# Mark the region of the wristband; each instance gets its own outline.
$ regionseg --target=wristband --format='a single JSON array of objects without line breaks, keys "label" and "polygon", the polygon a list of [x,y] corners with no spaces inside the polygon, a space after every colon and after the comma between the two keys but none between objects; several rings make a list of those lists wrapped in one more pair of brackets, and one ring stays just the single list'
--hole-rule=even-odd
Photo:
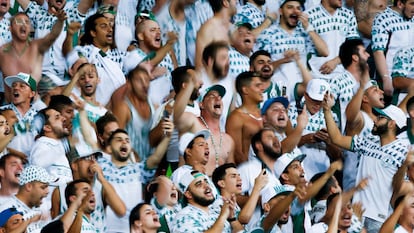
[{"label": "wristband", "polygon": [[307,29],[305,31],[308,33],[315,30],[312,24],[309,23]]},{"label": "wristband", "polygon": [[226,220],[230,223],[231,223],[237,220],[236,217],[232,217],[234,218],[229,218]]},{"label": "wristband", "polygon": [[383,76],[382,74],[382,77],[387,78],[391,78],[388,74],[384,74]]}]

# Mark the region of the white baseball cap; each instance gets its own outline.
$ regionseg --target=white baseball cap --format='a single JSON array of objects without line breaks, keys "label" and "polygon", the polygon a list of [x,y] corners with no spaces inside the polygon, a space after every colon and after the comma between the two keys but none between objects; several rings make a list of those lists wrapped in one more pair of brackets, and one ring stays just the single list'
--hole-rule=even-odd
[{"label": "white baseball cap", "polygon": [[179,150],[182,155],[184,155],[184,153],[190,143],[196,138],[200,136],[201,136],[206,140],[210,137],[210,133],[209,130],[203,129],[205,130],[198,131],[198,132],[194,134],[189,132],[182,135],[181,136],[179,140]]},{"label": "white baseball cap", "polygon": [[407,117],[403,110],[398,107],[394,105],[390,105],[383,109],[375,108],[374,107],[374,112],[375,110],[378,114],[386,116],[395,121],[398,127],[401,129],[406,126],[407,122]]},{"label": "white baseball cap", "polygon": [[305,159],[306,155],[293,152],[289,153],[285,153],[277,159],[274,165],[274,171],[277,178],[280,178],[281,175],[290,164],[294,161],[298,161],[302,162]]},{"label": "white baseball cap", "polygon": [[19,178],[19,185],[22,186],[26,184],[31,182],[36,181],[49,184],[55,182],[59,179],[53,176],[52,176],[42,167],[32,165],[25,168],[24,169],[21,174]]},{"label": "white baseball cap", "polygon": [[290,185],[278,185],[274,186],[268,186],[263,189],[261,193],[261,200],[262,208],[266,202],[267,203],[273,198],[279,195],[286,194],[288,194],[294,191],[295,187]]},{"label": "white baseball cap", "polygon": [[195,170],[188,170],[181,176],[178,185],[178,189],[179,189],[181,193],[185,193],[192,182],[196,179],[200,177],[202,177],[206,179],[208,179],[208,177],[200,172]]},{"label": "white baseball cap", "polygon": [[319,101],[323,101],[325,93],[328,91],[330,91],[330,87],[329,83],[324,80],[320,79],[311,79],[308,83],[307,85],[306,92],[311,99],[314,100]]}]

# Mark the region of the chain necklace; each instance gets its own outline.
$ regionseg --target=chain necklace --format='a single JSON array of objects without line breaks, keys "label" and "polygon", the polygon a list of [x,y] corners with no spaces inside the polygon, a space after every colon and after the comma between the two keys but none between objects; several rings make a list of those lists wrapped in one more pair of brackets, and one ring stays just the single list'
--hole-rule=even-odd
[{"label": "chain necklace", "polygon": [[215,161],[216,169],[219,165],[219,151],[221,150],[222,146],[222,133],[220,129],[219,132],[220,139],[218,148],[217,149],[213,134],[204,118],[200,115],[200,118],[202,122],[210,133],[210,135],[211,141],[215,151]]},{"label": "chain necklace", "polygon": [[246,114],[250,117],[257,121],[262,121],[262,117],[257,117],[250,113],[243,107],[242,110],[242,112]]}]

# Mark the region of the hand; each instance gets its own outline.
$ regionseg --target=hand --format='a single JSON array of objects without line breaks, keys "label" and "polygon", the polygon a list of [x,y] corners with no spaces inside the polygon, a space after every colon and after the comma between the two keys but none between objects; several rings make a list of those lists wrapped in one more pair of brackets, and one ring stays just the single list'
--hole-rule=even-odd
[{"label": "hand", "polygon": [[300,183],[295,186],[294,194],[298,199],[303,200],[306,198],[307,191],[307,187],[308,187],[306,183],[304,182]]},{"label": "hand", "polygon": [[102,182],[106,180],[105,179],[103,174],[102,169],[96,161],[94,161],[92,165],[90,165],[89,169],[90,169],[92,173],[96,174],[98,180],[102,183]]},{"label": "hand", "polygon": [[[233,218],[235,215],[234,211],[235,209],[235,202],[233,202],[232,198],[228,199],[228,198],[223,197],[223,205],[221,209],[221,213],[220,214],[224,216],[226,219],[231,218]],[[233,193],[232,196],[234,195]]]},{"label": "hand", "polygon": [[307,29],[309,25],[308,19],[308,15],[307,14],[302,12],[299,16],[298,20],[299,18],[299,20],[302,24],[304,29],[307,30]]},{"label": "hand", "polygon": [[194,70],[193,69],[189,69],[188,68],[187,73],[190,77],[190,81],[194,84],[194,88],[198,89],[202,84],[202,82],[199,77],[198,73]]},{"label": "hand", "polygon": [[254,185],[253,189],[257,188],[258,190],[259,191],[260,191],[265,187],[269,180],[268,173],[267,175],[266,169],[262,169],[262,170],[258,176],[255,179]]},{"label": "hand", "polygon": [[164,136],[170,137],[171,136],[174,129],[174,125],[172,121],[170,121],[172,120],[167,118],[165,119],[161,122],[161,126],[163,130],[164,134]]},{"label": "hand", "polygon": [[324,142],[328,144],[331,142],[330,139],[329,135],[326,130],[327,129],[322,129],[318,131],[314,134],[314,136],[315,140],[319,142],[323,141]]},{"label": "hand", "polygon": [[67,34],[71,36],[78,32],[81,28],[82,26],[80,22],[72,22],[68,25],[67,30]]},{"label": "hand", "polygon": [[73,100],[73,102],[75,106],[75,108],[79,111],[80,111],[84,110],[85,104],[85,102],[79,98],[74,94],[72,92],[71,96]]},{"label": "hand", "polygon": [[178,34],[172,31],[168,32],[167,35],[168,39],[166,43],[171,45],[176,43],[176,42],[178,39]]},{"label": "hand", "polygon": [[356,186],[356,190],[359,191],[365,189],[366,186],[368,185],[370,177],[365,177],[367,178],[363,178]]},{"label": "hand", "polygon": [[301,138],[301,144],[309,144],[316,143],[318,142],[314,136],[314,133],[308,133],[310,134],[303,135]]},{"label": "hand", "polygon": [[357,202],[352,205],[354,215],[360,220],[358,221],[362,221],[362,218],[363,214],[365,211],[361,202]]},{"label": "hand", "polygon": [[332,162],[329,168],[328,169],[328,173],[329,171],[332,175],[335,172],[343,169],[343,164],[342,160],[335,160],[337,161]]},{"label": "hand", "polygon": [[87,198],[86,198],[88,193],[86,192],[81,192],[80,194],[76,196],[76,199],[72,202],[73,206],[74,204],[77,210],[84,204],[84,203]]},{"label": "hand", "polygon": [[278,16],[279,15],[275,12],[270,12],[268,9],[266,12],[266,17],[268,17],[272,19],[272,21],[271,19],[272,23],[276,21]]},{"label": "hand", "polygon": [[332,94],[328,92],[326,92],[324,96],[324,99],[322,103],[322,107],[325,111],[329,111],[334,105],[335,103],[334,98]]},{"label": "hand", "polygon": [[67,18],[66,12],[62,9],[58,10],[55,9],[57,8],[51,7],[51,9],[50,9],[52,14],[58,18],[58,20],[62,22],[66,20]]},{"label": "hand", "polygon": [[298,115],[297,120],[297,126],[295,126],[301,129],[304,129],[308,123],[308,113],[307,115],[306,105],[304,105],[301,113]]},{"label": "hand", "polygon": [[337,58],[336,57],[326,62],[320,67],[319,71],[323,74],[328,74],[332,73],[338,64],[337,60],[336,60]]},{"label": "hand", "polygon": [[299,57],[299,52],[296,50],[286,50],[284,53],[284,57],[285,63],[289,63],[289,62],[293,61]]}]

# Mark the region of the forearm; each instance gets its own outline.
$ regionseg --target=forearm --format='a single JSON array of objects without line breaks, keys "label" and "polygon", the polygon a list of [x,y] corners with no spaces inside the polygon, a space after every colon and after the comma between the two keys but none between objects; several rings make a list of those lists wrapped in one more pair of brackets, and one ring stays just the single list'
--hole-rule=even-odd
[{"label": "forearm", "polygon": [[165,135],[163,139],[162,139],[160,143],[156,148],[153,154],[148,158],[146,162],[147,168],[152,169],[153,169],[157,168],[159,164],[166,152],[171,138],[171,136]]},{"label": "forearm", "polygon": [[272,227],[276,224],[283,214],[289,207],[296,196],[292,193],[291,193],[282,201],[278,203],[278,205],[272,208],[269,213],[263,221],[262,226],[265,232],[269,232]]},{"label": "forearm", "polygon": [[77,233],[81,232],[82,220],[83,212],[79,211],[76,216],[68,231],[66,232],[69,233]]},{"label": "forearm", "polygon": [[118,217],[122,217],[125,215],[126,211],[126,207],[123,201],[116,192],[112,185],[106,180],[102,180],[104,181],[101,181],[103,193],[104,193],[105,201],[108,204]]},{"label": "forearm", "polygon": [[414,79],[410,78],[402,77],[394,77],[396,78],[392,78],[392,83],[394,88],[403,91],[407,91],[410,86],[414,83]]},{"label": "forearm", "polygon": [[159,49],[155,52],[155,57],[150,60],[151,65],[156,66],[162,61],[169,51],[171,51],[173,47],[173,44],[168,43]]},{"label": "forearm", "polygon": [[62,221],[64,229],[64,232],[68,232],[72,224],[73,224],[77,214],[77,210],[78,208],[76,205],[72,204],[71,204],[67,210],[64,213],[60,219]]},{"label": "forearm", "polygon": [[70,34],[68,32],[63,43],[62,48],[62,52],[64,56],[67,56],[73,49],[73,34]]},{"label": "forearm", "polygon": [[253,190],[250,196],[245,204],[241,210],[239,214],[238,219],[241,224],[247,224],[250,220],[257,205],[258,205],[260,196],[260,190],[253,188]]},{"label": "forearm", "polygon": [[269,19],[271,18],[266,17],[262,24],[259,25],[259,26],[252,30],[252,32],[255,36],[256,38],[260,35],[262,31],[269,27],[272,23],[273,20]]},{"label": "forearm", "polygon": [[179,119],[183,116],[182,115],[184,112],[188,102],[194,89],[194,83],[190,81],[185,89],[181,90],[177,95],[175,101],[173,114],[174,124],[176,124],[183,119]]},{"label": "forearm", "polygon": [[380,229],[379,233],[385,233],[394,232],[395,227],[402,213],[404,206],[402,202],[387,219],[382,225]]},{"label": "forearm", "polygon": [[329,50],[327,45],[323,39],[314,31],[310,31],[308,34],[312,41],[318,54],[318,56],[325,57],[329,55]]},{"label": "forearm", "polygon": [[388,81],[390,80],[389,73],[387,65],[385,56],[383,51],[379,50],[374,52],[373,52],[376,68],[378,71],[379,75],[383,81]]},{"label": "forearm", "polygon": [[352,138],[352,137],[342,135],[334,120],[332,115],[331,110],[327,110],[323,110],[324,113],[327,129],[329,135],[332,142],[333,143],[341,148],[349,150],[351,146]]},{"label": "forearm", "polygon": [[290,152],[299,145],[300,141],[301,141],[303,129],[296,127],[286,138],[281,141],[282,148],[282,152],[284,153],[288,153]]}]

